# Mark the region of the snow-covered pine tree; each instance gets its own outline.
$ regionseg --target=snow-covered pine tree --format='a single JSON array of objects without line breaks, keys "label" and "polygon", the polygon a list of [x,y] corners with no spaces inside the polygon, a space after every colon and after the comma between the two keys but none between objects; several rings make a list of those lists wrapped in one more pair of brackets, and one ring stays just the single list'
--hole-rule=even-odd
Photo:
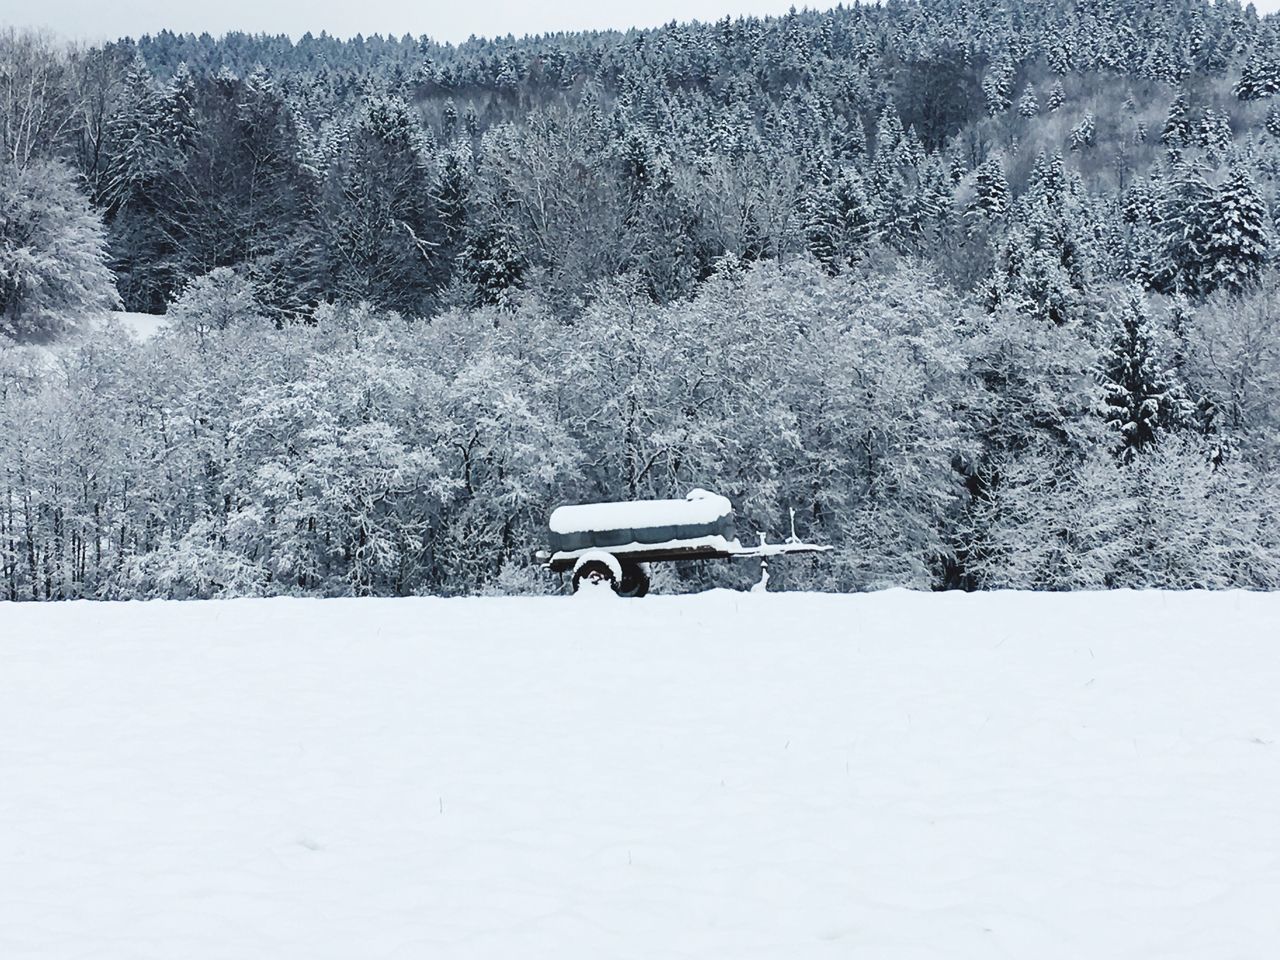
[{"label": "snow-covered pine tree", "polygon": [[993,154],[978,167],[974,175],[974,196],[966,208],[967,212],[989,219],[1002,219],[1008,214],[1011,204],[1009,184],[1005,175],[1001,155]]},{"label": "snow-covered pine tree", "polygon": [[1046,99],[1046,107],[1051,112],[1056,112],[1066,100],[1065,90],[1062,82],[1059,78],[1053,84],[1050,89]]},{"label": "snow-covered pine tree", "polygon": [[1018,101],[1017,106],[1017,111],[1019,115],[1025,119],[1031,119],[1038,115],[1040,109],[1034,86],[1028,83]]},{"label": "snow-covered pine tree", "polygon": [[1222,288],[1238,291],[1252,284],[1258,277],[1270,254],[1266,205],[1253,179],[1246,170],[1237,168],[1230,173],[1225,180],[1213,193],[1208,212],[1206,252],[1208,289]]},{"label": "snow-covered pine tree", "polygon": [[1191,143],[1193,136],[1193,128],[1190,118],[1190,107],[1185,94],[1179,93],[1171,103],[1160,139],[1162,144],[1171,149],[1183,148]]},{"label": "snow-covered pine tree", "polygon": [[833,275],[863,258],[875,234],[876,212],[867,198],[865,186],[856,169],[851,167],[833,168],[827,165],[825,174],[819,174],[818,185],[808,193],[804,209],[806,245],[815,258]]},{"label": "snow-covered pine tree", "polygon": [[988,115],[994,117],[1007,110],[1013,104],[1011,99],[1016,72],[1012,59],[1005,54],[993,60],[983,77],[981,85],[985,100]]},{"label": "snow-covered pine tree", "polygon": [[1269,108],[1264,122],[1265,128],[1269,134],[1280,140],[1280,104],[1274,104]]},{"label": "snow-covered pine tree", "polygon": [[1265,58],[1255,54],[1250,57],[1243,68],[1241,76],[1232,89],[1238,100],[1247,101],[1260,99],[1280,93],[1280,58]]},{"label": "snow-covered pine tree", "polygon": [[443,142],[447,144],[451,143],[457,135],[459,127],[459,115],[453,99],[449,97],[446,101],[441,114],[441,125]]},{"label": "snow-covered pine tree", "polygon": [[469,160],[464,155],[466,148],[451,150],[443,156],[434,193],[434,199],[443,234],[439,254],[452,268],[462,247],[468,220],[468,203],[473,187]]},{"label": "snow-covered pine tree", "polygon": [[501,215],[504,211],[500,209],[493,212],[483,221],[468,226],[466,238],[460,257],[462,278],[471,285],[473,304],[480,305],[503,303],[509,291],[520,288],[528,265],[515,230]]},{"label": "snow-covered pine tree", "polygon": [[1185,405],[1186,392],[1165,354],[1163,336],[1153,317],[1145,292],[1135,285],[1114,300],[1104,316],[1111,329],[1111,345],[1103,360],[1102,374],[1106,407],[1105,420],[1118,435],[1118,449],[1123,459],[1129,459],[1157,441],[1162,434],[1185,425],[1189,412]]},{"label": "snow-covered pine tree", "polygon": [[1198,128],[1197,135],[1198,142],[1204,147],[1208,156],[1213,159],[1223,156],[1232,143],[1232,133],[1229,116],[1211,108],[1205,110]]},{"label": "snow-covered pine tree", "polygon": [[1209,224],[1212,213],[1213,193],[1200,167],[1188,162],[1177,162],[1169,171],[1158,215],[1157,231],[1162,239],[1164,254],[1152,279],[1152,288],[1164,292],[1181,292],[1194,297],[1203,296],[1210,287],[1208,277],[1210,265],[1208,260]]},{"label": "snow-covered pine tree", "polygon": [[448,265],[437,252],[442,232],[432,199],[434,185],[428,143],[417,119],[403,99],[377,92],[366,99],[352,121],[349,133],[341,137],[333,150],[324,190],[326,258],[331,274],[331,287],[339,298],[353,302],[364,300],[414,316],[424,315],[448,276]]},{"label": "snow-covered pine tree", "polygon": [[111,211],[119,209],[142,193],[158,171],[163,151],[163,132],[164,120],[161,101],[149,71],[141,58],[136,58],[124,78],[120,103],[107,123],[107,136],[111,144],[111,159],[108,166],[103,197]]},{"label": "snow-covered pine tree", "polygon": [[1086,112],[1079,123],[1071,131],[1069,141],[1072,150],[1080,150],[1093,146],[1096,134],[1096,116],[1091,112]]},{"label": "snow-covered pine tree", "polygon": [[187,66],[184,61],[179,66],[165,88],[160,108],[162,115],[160,124],[163,134],[173,148],[180,152],[189,149],[194,143],[198,126],[195,101],[196,97],[195,83]]},{"label": "snow-covered pine tree", "polygon": [[187,193],[178,172],[177,143],[169,131],[188,133],[184,102],[187,91],[178,75],[172,102],[159,90],[141,57],[136,57],[125,75],[118,104],[106,124],[107,160],[102,192],[109,230],[110,264],[115,271],[120,294],[127,309],[161,313],[182,278],[175,275],[174,255],[180,230],[175,229],[174,217]]}]

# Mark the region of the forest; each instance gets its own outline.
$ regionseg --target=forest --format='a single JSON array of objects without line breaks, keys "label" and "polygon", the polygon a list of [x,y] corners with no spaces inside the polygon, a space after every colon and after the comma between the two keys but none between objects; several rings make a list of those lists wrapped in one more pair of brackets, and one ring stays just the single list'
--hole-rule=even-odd
[{"label": "forest", "polygon": [[[564,587],[534,564],[550,510],[562,502],[676,496],[703,486],[733,499],[743,540],[795,530],[836,550],[771,569],[771,587],[820,590],[929,589],[1280,588],[1280,18],[1230,0],[895,0],[764,18],[439,44],[429,38],[157,34],[86,47],[34,32],[0,31],[0,599],[547,593]],[[691,563],[654,573],[668,592],[751,583],[759,568]],[[164,314],[161,332],[140,341],[112,313]]]}]

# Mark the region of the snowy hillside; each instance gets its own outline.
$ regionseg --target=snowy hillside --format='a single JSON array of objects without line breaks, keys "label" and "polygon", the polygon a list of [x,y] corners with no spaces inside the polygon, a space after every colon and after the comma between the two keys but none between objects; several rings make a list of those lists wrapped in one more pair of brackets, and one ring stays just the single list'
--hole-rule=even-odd
[{"label": "snowy hillside", "polygon": [[0,604],[0,957],[142,960],[420,958],[1013,958],[1264,957],[1280,949],[1280,596],[1255,594],[754,595],[720,593],[630,601],[601,598]]}]

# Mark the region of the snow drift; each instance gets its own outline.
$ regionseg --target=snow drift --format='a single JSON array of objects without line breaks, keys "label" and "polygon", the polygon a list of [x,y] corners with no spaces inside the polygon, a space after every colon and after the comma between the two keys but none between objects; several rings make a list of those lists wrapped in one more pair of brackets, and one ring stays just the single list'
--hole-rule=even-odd
[{"label": "snow drift", "polygon": [[755,595],[720,593],[639,601],[591,598],[0,605],[0,957],[17,958],[468,958],[978,958],[1262,957],[1280,948],[1280,655],[1280,596],[1255,594]]}]

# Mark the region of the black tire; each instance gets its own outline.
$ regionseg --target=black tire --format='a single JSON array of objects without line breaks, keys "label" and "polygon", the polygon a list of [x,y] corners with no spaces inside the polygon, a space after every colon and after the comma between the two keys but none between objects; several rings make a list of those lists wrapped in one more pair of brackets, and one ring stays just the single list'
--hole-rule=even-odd
[{"label": "black tire", "polygon": [[589,560],[574,571],[572,581],[572,593],[577,593],[583,580],[593,579],[607,581],[613,590],[617,593],[618,587],[613,571],[606,562],[598,560]]},{"label": "black tire", "polygon": [[650,579],[647,568],[642,564],[633,562],[623,562],[622,567],[622,578],[621,583],[615,585],[615,593],[622,597],[639,598],[646,596],[650,586]]}]

